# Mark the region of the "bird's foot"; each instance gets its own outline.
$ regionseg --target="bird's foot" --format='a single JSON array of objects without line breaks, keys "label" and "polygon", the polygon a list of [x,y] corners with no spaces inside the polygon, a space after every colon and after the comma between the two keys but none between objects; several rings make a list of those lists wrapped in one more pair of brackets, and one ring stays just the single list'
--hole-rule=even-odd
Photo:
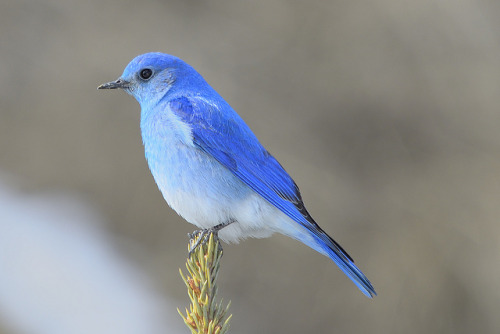
[{"label": "bird's foot", "polygon": [[197,247],[201,244],[205,244],[208,240],[208,237],[212,232],[217,239],[218,237],[218,231],[234,222],[233,220],[223,223],[221,223],[210,228],[205,229],[197,230],[191,233],[188,233],[188,236],[193,243],[193,244],[190,248],[188,255],[190,257],[191,255]]}]

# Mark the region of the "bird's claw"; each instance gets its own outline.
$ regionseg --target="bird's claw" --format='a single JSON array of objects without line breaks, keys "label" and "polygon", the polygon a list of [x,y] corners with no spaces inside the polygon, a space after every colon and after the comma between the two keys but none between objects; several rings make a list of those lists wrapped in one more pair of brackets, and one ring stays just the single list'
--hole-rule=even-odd
[{"label": "bird's claw", "polygon": [[[208,239],[207,236],[211,234],[209,233],[214,232],[211,227],[210,229],[197,230],[191,233],[187,233],[190,239],[190,245],[192,242],[192,245],[189,250],[188,255],[190,257],[196,248],[201,244],[203,244],[202,245],[206,243]],[[217,233],[215,233],[215,236],[217,236]]]},{"label": "bird's claw", "polygon": [[[196,248],[201,244],[205,244],[208,240],[208,236],[212,233],[214,234],[215,238],[218,238],[218,232],[223,228],[233,223],[235,221],[230,219],[230,221],[216,225],[210,228],[195,231],[191,233],[187,233],[190,239],[190,245],[192,240],[194,244],[190,247],[188,255],[190,257]],[[223,248],[222,247],[219,243],[219,247]],[[195,241],[193,241],[197,238],[199,238]]]},{"label": "bird's claw", "polygon": [[198,230],[196,230],[190,233],[187,233],[188,237],[190,240],[195,239],[195,238],[198,234],[203,233],[204,230],[202,229]]}]

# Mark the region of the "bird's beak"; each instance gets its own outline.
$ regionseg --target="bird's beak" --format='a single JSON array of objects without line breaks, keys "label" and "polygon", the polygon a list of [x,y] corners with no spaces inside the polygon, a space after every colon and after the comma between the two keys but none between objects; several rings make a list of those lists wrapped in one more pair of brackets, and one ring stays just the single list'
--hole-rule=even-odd
[{"label": "bird's beak", "polygon": [[99,85],[97,89],[116,89],[120,88],[124,89],[129,87],[129,82],[120,78],[115,81],[113,81],[103,84]]}]

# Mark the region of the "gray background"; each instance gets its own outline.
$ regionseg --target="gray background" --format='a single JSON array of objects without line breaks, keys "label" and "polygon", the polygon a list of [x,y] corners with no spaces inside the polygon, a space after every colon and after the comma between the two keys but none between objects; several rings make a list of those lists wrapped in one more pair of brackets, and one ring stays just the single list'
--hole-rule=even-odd
[{"label": "gray background", "polygon": [[[194,229],[167,207],[147,168],[140,139],[138,103],[123,93],[96,91],[97,84],[116,79],[130,60],[142,52],[161,51],[177,55],[195,67],[239,113],[300,186],[306,205],[319,224],[342,244],[373,283],[379,295],[373,300],[366,299],[333,263],[299,243],[281,236],[226,246],[220,278],[220,296],[232,300],[232,333],[498,333],[500,329],[500,230],[498,219],[500,212],[499,98],[500,72],[500,3],[496,1],[368,1],[149,1],[3,0],[0,4],[0,170],[21,180],[24,192],[61,190],[79,193],[103,214],[121,252],[151,275],[165,295],[177,299],[180,308],[188,303],[177,269],[184,266],[188,233]],[[9,333],[0,315],[0,333]]]}]

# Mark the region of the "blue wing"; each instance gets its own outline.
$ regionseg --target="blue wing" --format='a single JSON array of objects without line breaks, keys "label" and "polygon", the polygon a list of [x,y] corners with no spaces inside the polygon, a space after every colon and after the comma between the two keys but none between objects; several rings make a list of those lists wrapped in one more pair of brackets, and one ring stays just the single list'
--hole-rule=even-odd
[{"label": "blue wing", "polygon": [[[200,98],[183,96],[169,102],[170,109],[185,122],[191,126],[194,144],[200,149],[213,157],[256,192],[295,221],[308,229],[319,242],[320,246],[369,298],[374,294],[376,294],[371,284],[361,271],[355,266],[351,257],[329,236],[317,225],[304,206],[298,187],[293,180],[274,157],[262,146],[249,128],[233,109],[227,103],[211,104]],[[318,245],[308,245],[314,249]]]}]

